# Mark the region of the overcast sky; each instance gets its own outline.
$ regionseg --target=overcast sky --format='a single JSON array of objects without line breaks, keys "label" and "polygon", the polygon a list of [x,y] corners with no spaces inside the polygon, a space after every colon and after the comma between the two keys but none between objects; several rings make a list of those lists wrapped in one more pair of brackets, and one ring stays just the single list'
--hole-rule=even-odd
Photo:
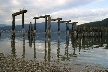
[{"label": "overcast sky", "polygon": [[[0,24],[3,24],[12,25],[12,13],[19,11],[21,10],[19,9],[27,9],[27,13],[25,15],[25,23],[28,24],[29,24],[29,22],[35,23],[34,22],[33,17],[40,15],[50,14],[52,18],[62,17],[64,21],[65,20],[72,20],[72,22],[77,21],[78,21],[78,25],[79,24],[95,21],[98,21],[103,19],[108,18],[108,0],[0,0]],[[21,24],[22,22],[21,17],[23,16],[21,15],[17,16],[16,17],[16,25]],[[38,22],[44,22],[44,19],[40,19],[38,20],[36,21]]]}]

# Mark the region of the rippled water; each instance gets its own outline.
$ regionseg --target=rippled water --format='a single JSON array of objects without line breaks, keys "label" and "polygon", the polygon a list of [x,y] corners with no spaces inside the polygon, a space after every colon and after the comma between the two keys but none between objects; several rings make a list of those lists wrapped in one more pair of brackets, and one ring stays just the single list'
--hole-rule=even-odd
[{"label": "rippled water", "polygon": [[[56,33],[51,33],[51,46],[48,46],[48,41],[45,42],[44,37],[44,33],[37,33],[36,35],[35,46],[34,48],[34,44],[32,41],[31,45],[29,39],[28,41],[27,32],[25,35],[25,42],[23,41],[22,37],[22,33],[16,33],[15,40],[15,45],[12,41],[11,37],[11,33],[2,33],[1,37],[0,38],[0,52],[6,54],[11,54],[18,57],[19,58],[24,58],[28,60],[33,59],[31,60],[36,59],[42,61],[58,61],[69,62],[75,60],[73,61],[78,61],[91,63],[100,64],[105,67],[108,67],[108,45],[107,47],[108,41],[108,37],[106,36],[101,37],[103,38],[99,37],[90,37],[78,38],[74,38],[70,36],[69,37],[69,41],[66,41],[66,34],[64,33],[60,33],[60,41],[58,41],[58,34]],[[25,46],[24,45],[23,43],[25,43]]]}]

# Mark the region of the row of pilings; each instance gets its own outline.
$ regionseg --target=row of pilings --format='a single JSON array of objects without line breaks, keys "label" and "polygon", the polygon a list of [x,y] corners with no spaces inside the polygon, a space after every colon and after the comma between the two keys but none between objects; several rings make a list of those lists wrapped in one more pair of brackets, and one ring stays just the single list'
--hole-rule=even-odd
[{"label": "row of pilings", "polygon": [[[43,15],[45,16],[40,16],[32,18],[35,20],[34,27],[34,32],[33,30],[34,34],[33,36],[35,37],[36,35],[36,20],[42,18],[46,19],[45,20],[45,29],[44,27],[45,31],[44,29],[45,35],[45,40],[47,36],[48,38],[48,46],[50,46],[50,40],[51,36],[50,32],[51,34],[51,28],[50,30],[51,26],[51,21],[57,21],[58,25],[58,39],[60,35],[60,23],[66,23],[66,36],[67,38],[70,38],[68,37],[67,36],[69,36],[69,24],[72,24],[72,27],[74,31],[76,27],[76,23],[79,23],[77,22],[71,22],[71,20],[67,20],[65,21],[61,19],[63,18],[60,18],[52,19],[50,15]],[[24,26],[24,13],[28,12],[26,11],[28,10],[22,10],[18,12],[12,14],[12,20],[13,18],[12,23],[12,39],[15,40],[15,17],[18,15],[22,14],[22,36],[24,42],[24,37],[25,37],[24,34],[25,33]],[[29,35],[31,36],[30,33]],[[48,25],[48,26],[47,27],[47,25]],[[30,32],[31,32],[31,31],[30,30]],[[34,39],[34,41],[35,41],[35,40]],[[26,43],[24,43],[24,44],[25,44]]]},{"label": "row of pilings", "polygon": [[[70,57],[77,57],[77,54],[79,54],[75,51],[78,51],[80,54],[81,50],[87,51],[85,50],[90,50],[90,49],[102,47],[105,45],[103,44],[107,44],[105,47],[105,49],[108,49],[108,36],[107,38],[108,34],[107,36],[99,37],[94,36],[90,37],[82,37],[74,38],[72,35],[68,38],[70,38],[70,42],[68,39],[65,43],[65,46],[64,55],[60,55],[61,49],[60,39],[58,37],[57,41],[58,40],[56,44],[57,44],[57,57],[58,59],[56,60],[60,61],[60,59],[64,60],[66,60],[64,59],[69,60]],[[46,39],[44,42],[45,45],[43,46],[45,47],[44,50],[44,57],[45,63],[47,61],[51,61],[51,51],[52,47],[51,49],[50,46],[48,48],[47,41]],[[30,46],[35,49],[33,50],[34,54],[34,57],[32,58],[36,59],[37,58],[36,53],[36,49],[35,42],[30,42],[29,41]],[[16,56],[15,41],[13,43],[13,39],[11,45],[12,49],[13,50],[11,50],[13,55]],[[25,53],[26,55],[25,50],[26,52],[25,47],[25,46],[23,43],[23,47],[22,51],[23,53],[22,54],[22,58],[25,58]],[[73,52],[69,52],[69,46],[72,46],[73,50]],[[34,41],[35,37],[33,37],[33,41]],[[95,47],[94,46],[94,45],[98,45]]]},{"label": "row of pilings", "polygon": [[[42,18],[46,19],[45,20],[45,29],[44,27],[45,31],[44,29],[45,35],[45,39],[47,35],[46,36],[48,30],[48,37],[49,39],[50,35],[51,30],[50,32],[51,25],[51,21],[57,21],[58,25],[58,38],[60,34],[60,23],[66,23],[66,35],[69,35],[69,33],[77,37],[93,36],[102,36],[102,27],[90,27],[82,26],[78,25],[80,26],[75,25],[79,22],[71,22],[71,20],[67,20],[65,21],[61,19],[63,18],[58,18],[52,19],[50,15],[43,15],[45,16],[40,16],[32,18],[35,20],[34,27],[34,36],[36,36],[36,20]],[[24,31],[25,33],[24,24],[24,13],[28,12],[26,11],[28,10],[22,10],[20,11],[12,14],[13,21],[12,19],[12,34],[16,33],[15,32],[15,17],[18,15],[22,14],[22,34],[24,38]],[[69,31],[69,24],[73,24],[72,25],[71,31]]]},{"label": "row of pilings", "polygon": [[[90,28],[83,26],[82,27],[80,26],[75,25],[79,22],[71,22],[71,20],[62,20],[62,18],[58,18],[52,19],[50,15],[45,15],[43,16],[33,17],[34,21],[35,19],[33,34],[34,45],[35,45],[36,35],[36,20],[42,18],[46,19],[45,20],[45,29],[44,27],[45,31],[44,29],[45,37],[44,36],[45,41],[48,40],[48,50],[50,53],[50,49],[51,43],[50,45],[51,33],[51,28],[50,30],[51,26],[51,21],[57,21],[58,27],[58,40],[60,40],[60,23],[66,23],[66,41],[69,41],[69,32],[72,36],[76,37],[80,37],[84,36],[82,37],[89,36],[102,36],[102,30],[101,29],[97,29],[92,27]],[[22,10],[18,12],[12,14],[12,20],[13,18],[12,23],[12,40],[13,44],[15,41],[15,17],[18,15],[22,14],[22,33],[23,45],[24,47],[23,48],[25,52],[25,36],[24,21],[24,13],[28,12],[26,11],[28,10]],[[69,29],[69,24],[72,24],[72,29],[70,32]],[[32,32],[31,30],[29,35],[30,35],[31,38],[31,31]],[[33,41],[31,39],[29,40]]]},{"label": "row of pilings", "polygon": [[[33,34],[34,51],[34,58],[36,58],[36,47],[35,49],[36,45],[35,47],[36,33],[36,20],[42,18],[46,19],[45,20],[45,26],[44,30],[45,28],[44,32],[45,36],[44,34],[45,48],[45,61],[47,61],[47,59],[46,55],[48,55],[48,61],[50,61],[50,56],[51,58],[50,54],[51,48],[51,40],[50,42],[51,36],[51,28],[50,30],[51,26],[51,21],[57,21],[58,27],[58,50],[57,48],[58,52],[57,51],[58,55],[58,60],[60,56],[59,54],[60,52],[59,53],[60,49],[60,23],[66,23],[66,41],[65,54],[67,57],[68,59],[69,55],[68,53],[69,39],[69,32],[71,35],[71,39],[72,43],[75,43],[72,45],[74,49],[74,56],[76,56],[75,51],[75,46],[78,44],[73,42],[77,41],[73,38],[78,37],[85,37],[90,36],[94,37],[95,36],[100,36],[98,37],[102,36],[102,28],[92,27],[79,26],[75,25],[79,22],[71,22],[71,20],[69,20],[63,21],[62,18],[51,19],[51,16],[50,15],[46,15],[44,16],[40,16],[32,18],[35,20]],[[23,46],[23,58],[25,58],[25,37],[24,22],[24,13],[28,12],[26,11],[28,10],[23,10],[12,14],[13,19],[12,22],[12,39],[11,43],[12,49],[12,54],[15,55],[15,16],[22,14],[22,34],[23,44],[22,42]],[[69,24],[72,24],[72,29],[70,32],[69,29]],[[33,33],[31,33],[29,34],[31,38],[30,37],[30,41],[29,39],[30,43],[32,43],[31,40],[32,42],[31,37],[32,39],[31,34]],[[47,42],[48,44],[48,50],[47,47]],[[81,47],[81,43],[80,41],[80,45]],[[30,32],[32,32],[31,30]],[[48,43],[47,41],[48,39]],[[31,47],[31,44],[30,45]]]}]

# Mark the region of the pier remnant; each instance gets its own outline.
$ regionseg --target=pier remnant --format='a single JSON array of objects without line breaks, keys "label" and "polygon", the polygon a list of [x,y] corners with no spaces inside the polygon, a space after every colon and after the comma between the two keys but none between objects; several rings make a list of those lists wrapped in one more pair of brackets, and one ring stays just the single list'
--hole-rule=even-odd
[{"label": "pier remnant", "polygon": [[50,30],[51,26],[51,17],[49,15],[48,20],[48,61],[50,61],[50,59],[51,55],[50,57],[51,45],[50,40],[51,38],[51,33],[50,35],[51,29]]},{"label": "pier remnant", "polygon": [[34,60],[36,57],[36,50],[35,46],[36,48],[35,44],[36,34],[36,19],[39,19],[39,17],[35,17],[32,19],[35,19],[34,28],[34,36],[33,34],[34,38],[33,36],[34,40]]},{"label": "pier remnant", "polygon": [[77,35],[77,25],[75,25],[79,22],[71,22],[73,23],[68,23],[73,25],[72,26],[71,34],[73,34],[75,38]]},{"label": "pier remnant", "polygon": [[66,22],[66,41],[70,40],[69,39],[69,22],[71,22],[71,20],[67,20],[67,21],[60,21],[61,23],[65,23]]},{"label": "pier remnant", "polygon": [[60,20],[62,20],[62,18],[58,18],[56,19],[51,19],[51,21],[55,21],[58,20],[57,24],[58,22],[58,40],[60,40]]},{"label": "pier remnant", "polygon": [[62,20],[62,18],[59,18],[55,19],[51,19],[51,21],[55,21],[58,20],[57,24],[58,22],[58,47],[57,52],[58,62],[59,60],[60,56],[59,58],[60,54],[60,20]]},{"label": "pier remnant", "polygon": [[45,31],[44,29],[45,34],[45,38],[46,40],[47,30],[47,25],[48,17],[50,17],[50,15],[47,15],[43,16],[39,16],[39,18],[45,18]]},{"label": "pier remnant", "polygon": [[[25,33],[24,26],[24,13],[28,12],[26,11],[28,10],[22,10],[18,12],[12,14],[12,20],[13,18],[12,23],[12,43],[16,44],[14,43],[15,41],[15,16],[22,14],[22,32],[23,44],[23,51],[25,51],[25,44],[24,31]],[[15,47],[11,47],[14,48],[11,50],[15,50]]]}]

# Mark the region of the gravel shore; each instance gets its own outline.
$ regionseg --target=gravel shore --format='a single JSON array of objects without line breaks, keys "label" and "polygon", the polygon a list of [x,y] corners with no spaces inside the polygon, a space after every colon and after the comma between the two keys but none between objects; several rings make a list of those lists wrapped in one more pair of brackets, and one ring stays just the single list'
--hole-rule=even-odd
[{"label": "gravel shore", "polygon": [[93,65],[85,63],[77,62],[71,62],[68,64],[61,63],[59,62],[60,63],[54,62],[45,62],[37,61],[29,60],[25,60],[21,58],[17,58],[11,55],[5,55],[2,53],[0,53],[0,72],[108,72],[108,68],[104,68],[96,65]]}]

